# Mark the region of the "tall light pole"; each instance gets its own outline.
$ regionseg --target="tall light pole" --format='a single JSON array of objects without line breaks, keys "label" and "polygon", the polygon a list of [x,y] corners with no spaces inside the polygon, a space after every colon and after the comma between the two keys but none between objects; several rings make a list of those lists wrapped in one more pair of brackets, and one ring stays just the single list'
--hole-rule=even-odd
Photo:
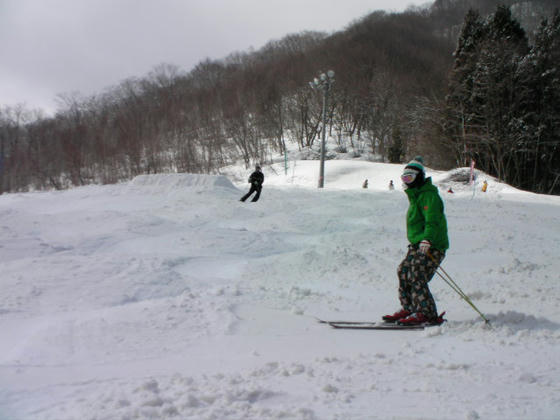
[{"label": "tall light pole", "polygon": [[320,166],[320,170],[318,184],[318,188],[324,188],[324,171],[325,151],[327,120],[326,115],[328,94],[330,90],[331,86],[335,79],[334,78],[335,74],[333,70],[330,70],[325,73],[321,73],[319,78],[314,78],[314,80],[308,84],[314,89],[322,89],[323,91],[322,127],[322,140],[321,145]]}]

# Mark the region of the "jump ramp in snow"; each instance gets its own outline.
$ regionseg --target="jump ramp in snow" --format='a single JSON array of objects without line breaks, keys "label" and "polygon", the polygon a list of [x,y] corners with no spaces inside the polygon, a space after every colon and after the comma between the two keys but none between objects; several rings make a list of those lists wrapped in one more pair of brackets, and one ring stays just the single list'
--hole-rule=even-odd
[{"label": "jump ramp in snow", "polygon": [[136,177],[128,184],[133,187],[155,187],[159,188],[163,191],[169,191],[181,189],[212,190],[219,188],[231,189],[237,191],[237,189],[228,178],[222,175],[191,174],[183,173],[172,173],[166,174],[141,175]]}]

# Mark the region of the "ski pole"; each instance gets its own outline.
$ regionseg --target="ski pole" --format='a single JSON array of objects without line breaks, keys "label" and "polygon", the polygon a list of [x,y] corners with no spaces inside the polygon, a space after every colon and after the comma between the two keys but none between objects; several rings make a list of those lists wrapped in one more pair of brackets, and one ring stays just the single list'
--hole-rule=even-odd
[{"label": "ski pole", "polygon": [[[468,295],[467,296],[459,286],[443,268],[441,265],[438,265],[438,269],[442,271],[444,275],[443,275],[438,271],[435,272],[464,300],[482,317],[486,324],[489,324],[490,322],[478,308],[474,304]],[[434,263],[438,264],[434,257],[428,252],[428,256],[431,258]]]},{"label": "ski pole", "polygon": [[485,322],[485,323],[489,324],[490,322],[481,312],[474,304],[468,295],[467,295],[457,286],[455,282],[450,278],[451,281],[449,281],[438,271],[436,271],[436,274],[438,274],[453,290],[459,294],[459,296],[465,300],[482,318]]}]

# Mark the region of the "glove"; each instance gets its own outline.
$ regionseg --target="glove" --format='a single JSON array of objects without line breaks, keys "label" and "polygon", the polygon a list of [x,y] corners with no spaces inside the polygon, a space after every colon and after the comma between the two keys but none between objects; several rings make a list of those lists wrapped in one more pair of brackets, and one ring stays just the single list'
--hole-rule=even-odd
[{"label": "glove", "polygon": [[431,244],[429,241],[424,239],[420,242],[419,247],[418,249],[420,253],[425,254],[427,254],[429,251]]}]

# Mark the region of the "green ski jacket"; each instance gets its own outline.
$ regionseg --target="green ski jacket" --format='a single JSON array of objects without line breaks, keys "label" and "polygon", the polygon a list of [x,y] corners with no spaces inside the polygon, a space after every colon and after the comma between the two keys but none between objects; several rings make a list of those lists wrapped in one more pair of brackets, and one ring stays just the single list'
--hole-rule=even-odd
[{"label": "green ski jacket", "polygon": [[418,188],[410,188],[405,191],[408,197],[410,205],[407,214],[407,237],[411,244],[417,244],[424,239],[430,241],[432,247],[443,252],[449,248],[449,244],[446,218],[444,212],[444,205],[437,188],[433,185],[430,176],[426,181],[424,185]]}]

